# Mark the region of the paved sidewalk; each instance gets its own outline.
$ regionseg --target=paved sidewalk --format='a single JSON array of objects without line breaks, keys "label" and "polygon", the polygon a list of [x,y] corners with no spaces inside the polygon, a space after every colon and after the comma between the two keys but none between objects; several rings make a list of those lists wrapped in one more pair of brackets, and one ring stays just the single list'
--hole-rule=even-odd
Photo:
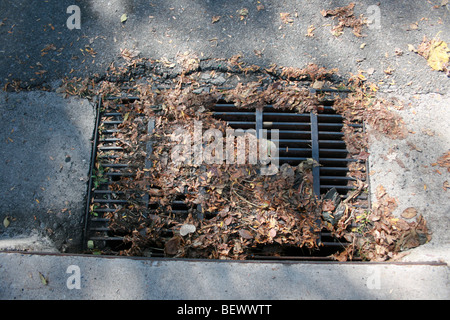
[{"label": "paved sidewalk", "polygon": [[8,253],[0,253],[0,299],[121,299],[234,300],[349,299],[439,299],[446,300],[450,298],[448,265],[441,263],[413,263],[409,264],[389,263],[316,263],[312,262],[294,263],[209,261],[140,259],[68,255],[70,256]]}]

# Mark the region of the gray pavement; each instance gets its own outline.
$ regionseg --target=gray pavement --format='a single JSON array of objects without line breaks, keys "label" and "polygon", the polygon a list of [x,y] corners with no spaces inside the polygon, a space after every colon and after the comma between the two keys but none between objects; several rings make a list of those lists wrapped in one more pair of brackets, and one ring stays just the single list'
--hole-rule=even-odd
[{"label": "gray pavement", "polygon": [[[43,3],[5,0],[0,3],[0,11],[3,24],[0,28],[0,38],[2,45],[0,52],[0,83],[1,87],[18,80],[23,88],[50,85],[52,81],[64,78],[83,77],[105,73],[107,67],[120,56],[121,49],[137,50],[143,57],[174,61],[177,54],[189,51],[201,58],[229,58],[240,53],[243,61],[267,68],[274,63],[280,66],[297,67],[301,68],[312,62],[330,69],[337,68],[343,77],[373,68],[373,72],[363,74],[371,81],[384,80],[383,87],[387,89],[426,93],[433,92],[448,92],[444,73],[432,72],[420,56],[408,50],[408,43],[417,48],[425,35],[430,39],[438,35],[441,39],[450,41],[450,9],[448,4],[443,6],[441,0],[419,1],[358,1],[355,6],[355,16],[362,14],[373,20],[372,26],[363,28],[363,37],[355,37],[350,28],[346,28],[340,37],[332,36],[331,29],[337,22],[331,18],[324,18],[319,11],[346,5],[352,1],[327,1],[313,0],[300,2],[291,0],[275,1],[231,1],[149,0],[50,0]],[[68,7],[74,4],[80,7],[81,28],[70,30],[67,26],[67,20],[71,15],[66,12]],[[280,17],[280,13],[289,13],[293,23],[284,24]],[[306,37],[309,26],[314,26],[313,37]],[[248,14],[241,20],[241,9],[248,9]],[[123,25],[120,21],[122,14],[127,14],[127,20]],[[388,68],[394,70],[390,76],[383,72]],[[212,17],[221,17],[213,24]],[[397,49],[404,53],[399,55]]]},{"label": "gray pavement", "polygon": [[[10,223],[6,228],[2,222],[0,236],[0,249],[31,249],[41,251],[55,250],[72,252],[79,249],[83,226],[88,176],[91,158],[92,141],[95,119],[93,106],[88,100],[71,97],[66,100],[60,93],[33,91],[16,93],[0,92],[0,117],[1,121],[0,132],[1,139],[0,158],[1,173],[0,178],[0,221],[7,219]],[[11,242],[14,237],[17,241]]]},{"label": "gray pavement", "polygon": [[425,264],[367,263],[301,263],[205,261],[142,259],[49,255],[6,253],[0,253],[0,299],[76,299],[139,300],[143,299],[160,300],[280,300],[321,299],[325,300],[344,299],[394,299],[411,300],[415,299],[446,300],[450,299],[448,266],[444,263]]},{"label": "gray pavement", "polygon": [[[350,1],[254,1],[149,1],[133,0],[86,1],[53,0],[42,2],[18,1],[0,1],[0,84],[7,92],[0,93],[0,251],[26,251],[30,253],[0,253],[0,299],[331,299],[449,299],[448,266],[450,261],[449,222],[449,190],[442,187],[445,181],[450,181],[450,174],[431,165],[450,148],[449,109],[449,79],[444,73],[431,70],[424,59],[408,49],[409,43],[417,48],[424,36],[431,38],[438,36],[450,44],[450,5],[439,0],[421,1],[359,1],[355,7],[355,14],[373,15],[373,4],[379,8],[378,27],[363,28],[364,37],[358,38],[347,28],[340,37],[334,37],[330,31],[335,21],[321,15],[320,10],[345,5]],[[373,186],[382,185],[399,202],[398,215],[407,207],[414,206],[428,221],[433,237],[431,242],[409,252],[402,260],[412,264],[354,264],[213,262],[95,257],[59,254],[63,252],[74,252],[81,238],[94,120],[93,104],[87,100],[73,97],[66,99],[56,92],[62,79],[106,74],[107,66],[116,62],[123,48],[138,51],[144,58],[163,59],[176,63],[177,54],[189,51],[203,59],[228,58],[241,53],[243,61],[266,68],[272,65],[302,67],[312,62],[327,68],[338,68],[342,79],[360,73],[379,86],[379,93],[402,99],[405,107],[399,111],[411,134],[403,141],[371,136],[371,179]],[[68,5],[77,4],[81,10],[81,29],[68,30],[66,23]],[[68,269],[72,264],[80,268],[80,289],[67,289]],[[291,13],[292,23],[283,24],[279,13]],[[315,26],[313,38],[305,36],[310,25]],[[248,15],[241,19],[238,11],[248,8]],[[119,22],[124,12],[129,17],[123,25]],[[212,24],[212,18],[218,16],[219,20]]]}]

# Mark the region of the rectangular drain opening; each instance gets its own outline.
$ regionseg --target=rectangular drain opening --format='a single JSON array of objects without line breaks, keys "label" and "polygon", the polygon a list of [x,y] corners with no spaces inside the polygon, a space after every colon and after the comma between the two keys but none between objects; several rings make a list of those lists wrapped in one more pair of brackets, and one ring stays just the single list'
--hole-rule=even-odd
[{"label": "rectangular drain opening", "polygon": [[[279,129],[279,165],[286,163],[295,166],[311,158],[321,165],[313,167],[314,193],[322,196],[331,190],[336,190],[341,200],[345,200],[354,188],[352,181],[356,180],[349,175],[350,164],[359,162],[349,156],[343,137],[343,117],[334,111],[331,100],[320,107],[318,113],[298,113],[294,111],[276,109],[269,104],[262,109],[237,109],[234,104],[219,100],[211,110],[215,117],[225,121],[233,129],[267,129],[270,136],[270,130]],[[130,246],[123,241],[129,234],[129,230],[111,229],[109,218],[131,204],[129,198],[123,191],[114,190],[114,182],[131,180],[141,168],[134,167],[133,162],[127,161],[124,143],[115,137],[115,133],[120,131],[126,112],[138,97],[112,98],[105,104],[100,101],[95,143],[95,154],[90,182],[88,205],[86,210],[85,249],[100,248],[102,252],[116,254]],[[312,252],[307,249],[269,245],[257,249],[247,257],[253,259],[308,260],[329,260],[329,256],[345,248],[349,244],[343,239],[335,239],[329,231],[323,230],[320,234],[321,250]],[[172,213],[185,217],[190,213],[198,214],[202,209],[186,205],[183,197],[179,197],[170,203]],[[149,203],[148,195],[136,195],[135,200],[148,203],[148,215],[157,215],[164,211],[164,206]],[[369,200],[367,194],[362,193],[357,197],[358,207],[369,208]],[[165,251],[161,248],[153,248],[151,257],[163,257]],[[366,164],[359,161],[361,176],[366,176]],[[363,124],[348,124],[362,129]],[[152,123],[148,122],[148,131],[152,130]],[[172,234],[172,230],[166,230],[168,237]],[[147,169],[151,169],[151,163],[146,163]],[[151,143],[147,143],[147,149],[152,147]]]}]

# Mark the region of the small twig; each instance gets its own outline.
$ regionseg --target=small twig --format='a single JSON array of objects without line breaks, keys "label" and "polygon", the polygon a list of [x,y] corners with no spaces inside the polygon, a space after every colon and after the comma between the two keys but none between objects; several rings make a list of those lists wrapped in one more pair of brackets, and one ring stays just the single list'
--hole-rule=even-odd
[{"label": "small twig", "polygon": [[263,208],[263,206],[260,206],[253,203],[247,200],[240,195],[234,190],[233,191],[240,199],[253,206],[259,208]]}]

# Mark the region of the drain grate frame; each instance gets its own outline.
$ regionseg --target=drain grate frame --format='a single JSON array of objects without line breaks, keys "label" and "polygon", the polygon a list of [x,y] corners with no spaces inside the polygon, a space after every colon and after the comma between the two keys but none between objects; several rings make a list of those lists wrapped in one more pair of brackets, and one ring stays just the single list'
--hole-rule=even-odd
[{"label": "drain grate frame", "polygon": [[[333,110],[333,100],[326,100],[317,113],[300,114],[294,111],[280,110],[268,105],[261,109],[238,109],[232,104],[219,100],[212,109],[213,115],[227,122],[232,128],[241,129],[251,128],[256,129],[280,129],[279,164],[287,163],[294,165],[311,158],[322,165],[313,168],[314,190],[315,195],[322,195],[332,188],[336,188],[343,201],[354,188],[351,183],[354,179],[348,176],[348,164],[357,161],[348,156],[342,132],[343,118]],[[108,97],[107,100],[116,100],[117,104],[109,104],[107,109],[103,105],[103,97],[98,98],[96,129],[95,133],[85,221],[84,250],[88,249],[88,243],[93,242],[97,248],[119,247],[123,245],[124,235],[109,228],[109,220],[106,215],[117,211],[119,207],[129,204],[122,193],[111,191],[109,185],[123,178],[132,178],[136,169],[127,164],[116,161],[123,150],[114,134],[119,130],[119,125],[123,122],[124,114],[120,112],[121,106],[132,103],[140,98],[131,96],[123,97]],[[296,256],[271,256],[254,254],[248,257],[254,259],[309,260],[328,260],[322,255],[295,255]],[[332,237],[330,232],[322,231],[320,239],[323,248],[343,248],[348,244]],[[184,203],[183,198],[172,202],[173,208],[181,214],[191,209]],[[370,208],[370,200],[366,193],[358,196],[361,208]],[[356,123],[349,125],[364,129],[364,125]],[[103,169],[103,174],[99,180],[99,172]],[[149,121],[149,133],[153,129]],[[367,176],[367,161],[364,166]],[[165,256],[161,253],[152,256]],[[154,211],[149,207],[150,214]],[[146,148],[152,148],[150,143]],[[152,167],[147,162],[146,167]]]}]

